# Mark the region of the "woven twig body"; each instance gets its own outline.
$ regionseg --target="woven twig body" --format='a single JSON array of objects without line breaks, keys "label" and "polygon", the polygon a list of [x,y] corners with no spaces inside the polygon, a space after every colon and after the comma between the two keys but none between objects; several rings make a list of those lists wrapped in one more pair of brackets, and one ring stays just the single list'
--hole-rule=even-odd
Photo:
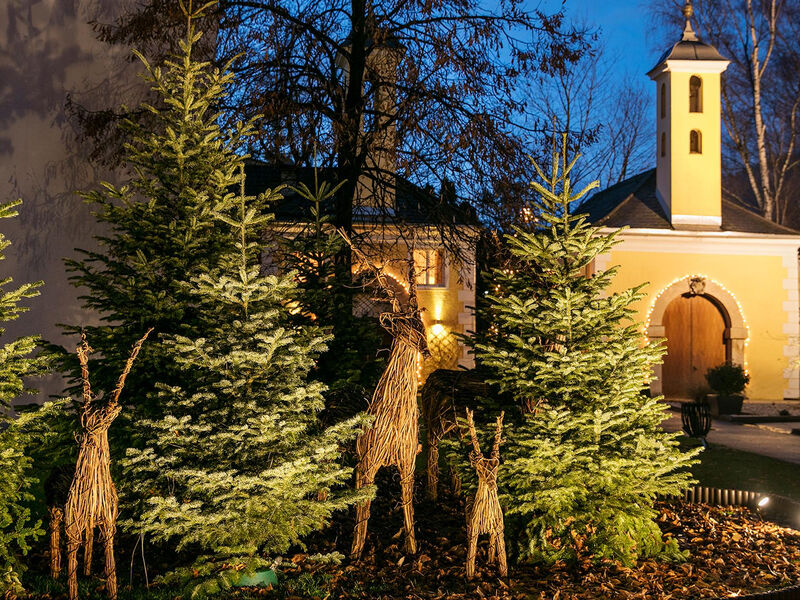
[{"label": "woven twig body", "polygon": [[489,458],[484,457],[480,449],[475,429],[472,410],[467,409],[467,420],[473,449],[470,453],[470,464],[476,469],[478,484],[475,496],[467,504],[467,534],[468,544],[466,572],[468,578],[474,577],[478,535],[485,534],[490,535],[489,558],[490,564],[496,561],[501,576],[507,576],[507,563],[505,550],[503,513],[498,499],[497,476],[500,462],[499,457],[499,448],[501,441],[504,412],[498,417],[492,452]]},{"label": "woven twig body", "polygon": [[65,535],[67,542],[67,563],[69,596],[70,600],[77,600],[77,555],[81,542],[85,543],[85,574],[90,574],[94,527],[99,529],[104,549],[106,588],[106,593],[111,600],[116,600],[117,588],[113,543],[118,512],[118,497],[110,472],[110,454],[108,440],[108,429],[121,410],[119,399],[125,380],[142,345],[152,328],[135,344],[117,385],[108,402],[98,405],[94,402],[89,379],[88,356],[91,351],[84,335],[77,351],[81,366],[83,387],[83,410],[81,418],[82,432],[75,474],[70,487],[65,510]]},{"label": "woven twig body", "polygon": [[[366,412],[373,417],[373,423],[357,438],[356,447],[358,461],[356,472],[356,488],[373,484],[380,467],[395,466],[400,474],[406,552],[416,553],[413,510],[414,461],[419,450],[417,393],[418,389],[418,369],[421,356],[428,353],[426,333],[417,304],[413,261],[409,261],[409,291],[402,297],[388,281],[382,269],[371,264],[362,253],[353,247],[354,255],[360,260],[362,267],[373,272],[377,282],[387,293],[392,300],[393,312],[382,314],[380,320],[382,325],[393,337],[390,356]],[[371,501],[358,504],[351,558],[360,558],[366,539]],[[345,240],[350,243],[346,235],[342,233]]]}]

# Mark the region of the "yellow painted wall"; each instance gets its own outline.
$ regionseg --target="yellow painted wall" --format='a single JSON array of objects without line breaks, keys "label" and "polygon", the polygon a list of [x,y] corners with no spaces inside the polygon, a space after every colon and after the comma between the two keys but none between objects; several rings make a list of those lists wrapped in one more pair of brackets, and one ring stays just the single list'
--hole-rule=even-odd
[{"label": "yellow painted wall", "polygon": [[725,287],[739,302],[749,333],[745,353],[745,365],[752,378],[745,394],[752,399],[782,400],[785,386],[784,370],[790,366],[788,358],[784,356],[784,345],[790,342],[789,336],[783,332],[783,325],[794,318],[784,310],[783,303],[789,299],[789,292],[783,289],[783,281],[788,275],[780,256],[717,255],[652,252],[634,252],[618,249],[611,252],[608,265],[619,265],[620,269],[610,288],[611,292],[626,289],[645,282],[650,282],[645,291],[648,295],[646,300],[636,305],[636,320],[645,323],[648,311],[657,294],[679,278],[691,275],[704,275]]},{"label": "yellow painted wall", "polygon": [[[433,356],[423,367],[423,380],[428,373],[437,368],[456,368],[461,354],[462,345],[453,337],[453,333],[467,333],[459,322],[459,313],[469,312],[466,306],[474,306],[474,293],[471,301],[459,300],[459,291],[463,289],[463,283],[459,280],[459,268],[448,259],[447,264],[447,285],[443,287],[418,286],[417,293],[419,306],[425,309],[422,316],[428,335],[428,340]],[[387,271],[403,283],[407,281],[403,263],[405,259],[404,250],[400,247],[393,252]],[[444,356],[437,356],[437,350],[441,350]]]},{"label": "yellow painted wall", "polygon": [[[672,214],[714,216],[721,216],[720,89],[720,74],[696,74],[702,79],[703,97],[703,113],[689,113],[689,80],[693,73],[671,72],[670,103],[672,108],[670,153],[672,163],[671,174]],[[689,135],[694,128],[702,132],[702,154],[691,154],[689,150]]]},{"label": "yellow painted wall", "polygon": [[[661,119],[659,105],[657,109],[657,148],[658,165],[657,184],[659,192],[669,206],[673,215],[694,215],[719,217],[721,213],[721,166],[720,75],[716,73],[699,73],[668,71],[659,76],[656,81],[659,104],[661,84],[666,84],[667,98],[667,116]],[[689,113],[689,81],[694,74],[702,79],[702,113]],[[702,154],[690,154],[690,134],[691,130],[700,130],[702,140]],[[661,157],[661,132],[666,132],[666,157]]]}]

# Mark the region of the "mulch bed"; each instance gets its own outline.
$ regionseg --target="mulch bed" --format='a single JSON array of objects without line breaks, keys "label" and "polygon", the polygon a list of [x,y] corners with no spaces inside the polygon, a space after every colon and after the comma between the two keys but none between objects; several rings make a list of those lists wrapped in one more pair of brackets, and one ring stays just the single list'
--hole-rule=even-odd
[{"label": "mulch bed", "polygon": [[[787,587],[800,583],[800,532],[761,520],[758,514],[746,508],[716,507],[677,501],[658,503],[662,532],[677,539],[681,548],[691,552],[689,560],[678,564],[653,560],[640,561],[633,569],[609,561],[594,563],[588,558],[575,565],[557,564],[550,567],[515,564],[511,555],[508,578],[500,579],[493,568],[486,565],[488,540],[482,537],[478,549],[475,580],[465,579],[466,541],[463,501],[444,493],[436,505],[422,499],[422,487],[417,484],[415,508],[419,552],[411,558],[403,553],[402,517],[398,477],[383,472],[378,481],[380,492],[373,504],[364,559],[356,563],[346,559],[340,566],[324,565],[306,560],[311,553],[348,552],[354,524],[352,515],[342,515],[327,530],[309,538],[305,552],[293,556],[280,567],[287,584],[279,589],[240,589],[228,595],[239,600],[314,598],[322,600],[367,598],[372,599],[453,599],[608,600],[643,598],[650,600],[682,600],[728,597]],[[46,572],[46,559],[42,553],[32,571]],[[121,570],[121,599],[133,593],[124,588],[127,578]],[[37,598],[60,600],[65,595],[48,593]],[[125,571],[130,557],[120,556],[117,564]],[[159,590],[158,598],[172,597],[168,590]],[[313,586],[301,585],[303,579],[315,582]],[[513,551],[513,542],[507,537],[509,549]]]},{"label": "mulch bed", "polygon": [[[688,562],[676,564],[654,560],[640,561],[633,569],[609,561],[594,564],[589,558],[575,565],[557,564],[552,567],[510,564],[509,578],[499,579],[492,567],[486,565],[488,540],[482,539],[479,545],[476,578],[470,582],[465,580],[466,541],[463,515],[452,498],[444,497],[436,507],[423,501],[416,506],[419,552],[414,558],[404,556],[399,503],[377,499],[373,506],[369,537],[363,560],[358,563],[345,562],[339,566],[314,567],[300,554],[282,568],[289,578],[311,570],[327,580],[328,598],[404,598],[447,599],[478,598],[573,600],[604,600],[638,598],[653,600],[714,598],[743,595],[800,584],[800,532],[763,520],[748,508],[715,507],[678,501],[658,503],[662,532],[678,540],[681,549],[691,552]],[[309,552],[346,551],[350,538],[347,520],[335,525],[325,538],[309,545]]]}]

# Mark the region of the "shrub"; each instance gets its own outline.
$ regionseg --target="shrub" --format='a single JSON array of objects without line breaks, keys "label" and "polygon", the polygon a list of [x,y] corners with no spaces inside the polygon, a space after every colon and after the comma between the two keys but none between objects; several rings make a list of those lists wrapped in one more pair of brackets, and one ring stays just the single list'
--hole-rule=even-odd
[{"label": "shrub", "polygon": [[706,374],[706,379],[709,385],[714,392],[722,396],[729,396],[742,394],[750,378],[742,366],[734,364],[725,363],[709,369]]}]

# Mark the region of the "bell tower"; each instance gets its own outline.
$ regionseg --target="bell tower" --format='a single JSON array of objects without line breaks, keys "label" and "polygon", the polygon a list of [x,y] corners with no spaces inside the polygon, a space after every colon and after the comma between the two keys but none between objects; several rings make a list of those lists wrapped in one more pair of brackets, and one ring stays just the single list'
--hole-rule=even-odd
[{"label": "bell tower", "polygon": [[707,229],[719,229],[721,225],[721,124],[720,79],[729,62],[713,47],[700,41],[692,29],[691,20],[693,13],[691,0],[687,0],[683,10],[685,26],[681,40],[665,52],[648,75],[656,83],[657,101],[657,197],[674,228]]}]

